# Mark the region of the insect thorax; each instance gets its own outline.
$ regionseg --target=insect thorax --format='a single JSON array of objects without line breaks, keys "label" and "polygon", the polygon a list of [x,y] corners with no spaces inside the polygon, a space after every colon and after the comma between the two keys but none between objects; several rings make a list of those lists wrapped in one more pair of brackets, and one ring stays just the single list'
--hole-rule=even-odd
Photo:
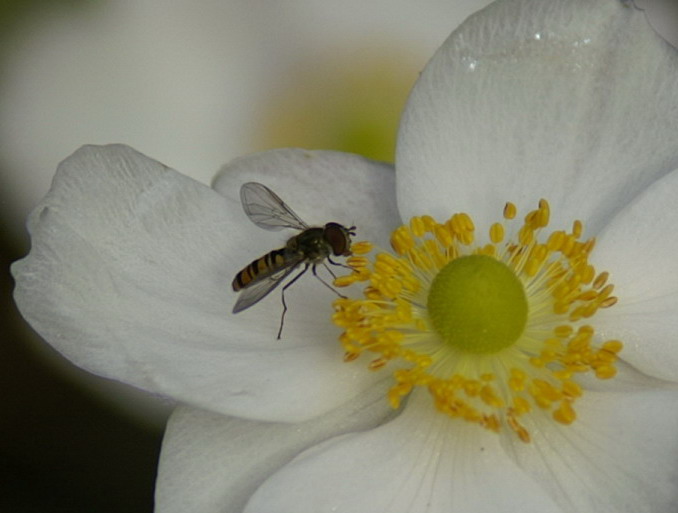
[{"label": "insect thorax", "polygon": [[331,252],[331,248],[323,236],[324,228],[318,227],[307,229],[290,239],[287,244],[286,248],[298,254],[302,254],[304,259],[314,263],[318,263],[328,257]]}]

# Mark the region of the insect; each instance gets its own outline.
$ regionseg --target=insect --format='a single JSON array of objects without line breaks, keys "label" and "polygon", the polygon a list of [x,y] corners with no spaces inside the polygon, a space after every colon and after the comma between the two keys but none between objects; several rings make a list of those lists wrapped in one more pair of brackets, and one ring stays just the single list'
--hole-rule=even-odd
[{"label": "insect", "polygon": [[251,221],[258,226],[267,230],[279,230],[285,228],[297,229],[302,232],[290,238],[284,247],[270,252],[255,260],[236,274],[232,284],[233,291],[241,291],[233,309],[234,314],[246,309],[260,301],[278,286],[303,263],[303,269],[282,288],[283,309],[277,338],[280,339],[287,307],[285,300],[285,291],[303,275],[310,267],[314,276],[334,292],[340,295],[333,287],[320,278],[316,272],[317,265],[322,264],[334,275],[324,261],[340,266],[344,265],[331,260],[331,256],[350,256],[351,236],[355,236],[355,227],[348,228],[336,222],[330,222],[321,227],[311,227],[301,220],[284,201],[266,186],[255,182],[248,182],[241,186],[240,195],[243,209]]}]

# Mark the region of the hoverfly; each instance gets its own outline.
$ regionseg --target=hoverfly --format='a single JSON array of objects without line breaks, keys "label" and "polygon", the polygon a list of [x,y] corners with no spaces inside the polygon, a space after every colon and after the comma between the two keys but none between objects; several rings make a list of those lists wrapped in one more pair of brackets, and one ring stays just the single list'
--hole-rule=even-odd
[{"label": "hoverfly", "polygon": [[351,236],[355,236],[355,227],[347,228],[337,222],[330,222],[321,227],[311,227],[302,220],[272,191],[261,183],[249,182],[242,185],[240,195],[243,208],[246,214],[253,223],[266,230],[279,230],[285,228],[297,229],[302,232],[290,238],[284,247],[270,252],[254,261],[237,273],[232,283],[233,290],[240,293],[232,312],[237,313],[250,307],[263,299],[303,263],[303,269],[282,288],[283,311],[277,338],[280,340],[287,306],[285,300],[285,291],[303,275],[310,267],[315,277],[334,292],[340,294],[316,274],[317,264],[323,264],[334,277],[332,272],[325,263],[325,259],[334,265],[343,265],[332,260],[331,256],[350,256]]}]

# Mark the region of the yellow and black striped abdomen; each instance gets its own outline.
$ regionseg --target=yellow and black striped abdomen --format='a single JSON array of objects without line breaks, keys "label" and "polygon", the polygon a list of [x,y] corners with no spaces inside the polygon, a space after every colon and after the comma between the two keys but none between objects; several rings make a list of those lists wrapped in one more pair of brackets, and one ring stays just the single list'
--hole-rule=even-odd
[{"label": "yellow and black striped abdomen", "polygon": [[238,291],[248,286],[259,279],[271,275],[285,265],[287,261],[285,257],[286,248],[274,250],[255,260],[239,272],[236,275],[232,283],[232,287],[234,291]]}]

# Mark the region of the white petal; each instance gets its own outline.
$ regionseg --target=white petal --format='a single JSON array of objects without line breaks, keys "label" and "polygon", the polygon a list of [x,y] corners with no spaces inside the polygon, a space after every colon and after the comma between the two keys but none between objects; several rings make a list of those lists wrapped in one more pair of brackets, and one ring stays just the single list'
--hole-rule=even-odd
[{"label": "white petal", "polygon": [[434,411],[427,396],[421,396],[408,404],[404,412],[393,421],[369,432],[342,436],[306,451],[261,486],[248,504],[245,513],[320,513],[331,512],[354,513],[425,513],[512,512],[556,513],[561,511],[535,481],[525,475],[507,456],[499,444],[499,437],[469,424],[451,419]]},{"label": "white petal", "polygon": [[606,270],[611,274],[609,282],[615,285],[614,294],[620,300],[613,307],[600,312],[594,319],[595,326],[605,338],[620,338],[625,344],[621,357],[651,376],[678,381],[678,295],[678,237],[675,230],[678,225],[678,209],[674,208],[678,190],[678,170],[653,184],[620,212],[600,233],[593,255],[598,272]]},{"label": "white petal", "polygon": [[[279,300],[264,301],[247,314],[231,315],[235,294],[229,289],[233,274],[260,253],[249,255],[249,250],[272,235],[247,222],[239,203],[225,199],[222,195],[124,146],[85,147],[61,164],[50,193],[31,216],[29,224],[33,246],[29,255],[12,268],[18,284],[14,295],[24,317],[53,346],[77,364],[93,372],[208,409],[255,418],[284,421],[311,417],[353,397],[376,377],[361,368],[341,363],[342,353],[330,322],[332,293],[310,279],[299,285],[301,309],[309,309],[316,322],[304,324],[291,310],[283,342],[274,340],[280,313]],[[364,160],[363,168],[338,169],[350,183],[353,171],[362,174],[373,168],[386,187],[392,187],[392,172]],[[322,190],[314,193],[328,201],[334,197]],[[298,297],[290,294],[290,305],[296,305]],[[317,181],[323,182],[322,171],[318,171]],[[277,245],[269,240],[267,250]],[[286,171],[294,181],[294,170]]]},{"label": "white petal", "polygon": [[649,23],[661,38],[662,37],[678,50],[678,30],[676,30],[678,26],[678,4],[673,0],[632,0],[635,7],[645,11]]},{"label": "white petal", "polygon": [[390,382],[379,384],[338,409],[312,420],[297,424],[263,423],[225,417],[200,410],[183,407],[177,409],[170,418],[163,442],[156,485],[156,513],[190,512],[194,513],[241,512],[247,500],[263,481],[303,450],[331,437],[344,433],[371,429],[393,414],[385,398],[386,389]]},{"label": "white petal", "polygon": [[[222,169],[213,182],[213,188],[228,198],[239,202],[239,188],[244,181],[261,182],[277,193],[308,225],[323,225],[330,220],[349,226],[356,226],[357,240],[368,240],[384,248],[389,247],[389,235],[400,223],[395,200],[395,183],[392,166],[371,161],[361,156],[331,151],[313,151],[298,149],[278,149],[235,159]],[[253,231],[259,229],[249,224]],[[270,240],[270,233],[266,238]]]},{"label": "white petal", "polygon": [[550,419],[542,423],[543,430],[534,430],[531,444],[512,443],[508,448],[522,468],[552,494],[565,511],[581,513],[669,513],[678,511],[678,389],[674,388],[617,393],[601,393],[587,392],[576,404],[578,418],[571,426],[557,426]]},{"label": "white petal", "polygon": [[401,126],[396,163],[399,207],[404,218],[425,212],[445,219],[451,212],[468,211],[483,227],[499,218],[505,201],[513,201],[521,208],[534,208],[541,197],[550,200],[554,224],[569,227],[573,218],[582,219],[594,235],[606,219],[651,182],[678,166],[678,118],[675,107],[678,103],[678,54],[649,27],[642,12],[622,6],[619,0],[500,0],[465,22],[436,53],[413,90]]}]

